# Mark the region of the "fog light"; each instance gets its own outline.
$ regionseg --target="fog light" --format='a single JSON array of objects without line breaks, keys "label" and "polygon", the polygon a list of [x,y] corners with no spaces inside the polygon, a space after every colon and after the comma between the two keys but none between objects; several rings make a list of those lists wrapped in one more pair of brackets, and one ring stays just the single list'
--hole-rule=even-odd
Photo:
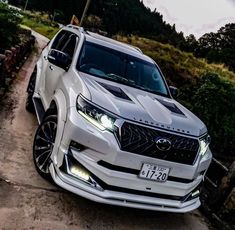
[{"label": "fog light", "polygon": [[70,169],[71,173],[86,181],[88,181],[90,177],[88,173],[87,172],[83,170],[78,167],[74,166],[73,165]]},{"label": "fog light", "polygon": [[196,188],[184,197],[183,196],[182,202],[186,202],[196,198],[199,197],[201,191],[202,181]]},{"label": "fog light", "polygon": [[193,197],[198,196],[200,194],[200,190],[197,190],[190,195]]},{"label": "fog light", "polygon": [[70,143],[70,148],[75,149],[77,151],[82,151],[86,149],[86,147],[81,144],[76,142],[72,140]]},{"label": "fog light", "polygon": [[97,183],[93,177],[95,177],[89,171],[74,158],[72,152],[68,152],[70,153],[67,155],[65,155],[65,160],[61,168],[63,171],[71,176],[72,176],[84,183],[92,187],[101,191],[103,191],[103,188]]}]

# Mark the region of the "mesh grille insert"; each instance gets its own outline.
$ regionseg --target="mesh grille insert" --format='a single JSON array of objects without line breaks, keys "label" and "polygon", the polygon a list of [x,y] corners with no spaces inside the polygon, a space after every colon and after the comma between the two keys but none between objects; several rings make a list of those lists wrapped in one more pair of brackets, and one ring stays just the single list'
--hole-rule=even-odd
[{"label": "mesh grille insert", "polygon": [[[124,122],[120,130],[116,129],[116,135],[119,142],[121,150],[133,153],[150,157],[179,163],[192,165],[194,163],[199,147],[199,140],[195,139],[165,132],[134,124],[126,122]],[[171,141],[171,149],[167,151],[163,151],[159,150],[156,146],[156,138],[165,138]]]}]

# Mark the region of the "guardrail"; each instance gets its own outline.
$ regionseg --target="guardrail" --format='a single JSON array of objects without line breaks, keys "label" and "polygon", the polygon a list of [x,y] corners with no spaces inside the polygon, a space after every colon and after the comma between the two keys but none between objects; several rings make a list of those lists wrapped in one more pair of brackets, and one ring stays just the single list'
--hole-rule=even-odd
[{"label": "guardrail", "polygon": [[4,51],[0,49],[0,97],[2,93],[3,94],[8,87],[15,76],[17,71],[18,71],[25,61],[32,50],[32,48],[35,42],[35,38],[31,35],[28,39],[21,44],[17,45],[16,46]]},{"label": "guardrail", "polygon": [[219,229],[235,229],[235,161],[228,167],[227,167],[217,160],[213,159],[205,177],[204,186],[203,186],[201,199],[202,203],[201,209],[209,218],[213,220],[213,223],[215,223]]}]

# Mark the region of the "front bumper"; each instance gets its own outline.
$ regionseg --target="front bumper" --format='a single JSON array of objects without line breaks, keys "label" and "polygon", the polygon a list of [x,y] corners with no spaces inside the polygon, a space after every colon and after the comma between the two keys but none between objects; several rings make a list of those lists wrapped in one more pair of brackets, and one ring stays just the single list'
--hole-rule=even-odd
[{"label": "front bumper", "polygon": [[189,212],[199,207],[200,206],[200,202],[199,198],[194,199],[183,203],[179,201],[169,200],[150,197],[138,195],[129,194],[120,192],[106,190],[100,191],[89,186],[65,174],[51,163],[50,172],[55,183],[61,187],[71,192],[88,199],[96,202],[113,205],[128,207],[142,209],[158,211],[172,212],[181,213]]},{"label": "front bumper", "polygon": [[[143,209],[182,213],[191,211],[199,207],[200,203],[199,197],[185,201],[185,200],[174,199],[174,197],[186,197],[199,186],[210,163],[211,159],[211,151],[202,158],[197,158],[195,165],[186,165],[157,159],[153,159],[145,156],[135,155],[131,153],[121,151],[113,134],[107,131],[101,131],[85,120],[77,113],[76,108],[70,108],[63,132],[63,136],[57,154],[52,157],[53,162],[50,167],[50,172],[55,183],[67,190],[86,198],[94,201],[109,204]],[[108,162],[111,165],[120,166],[120,168],[129,168],[133,170],[140,170],[142,163],[147,162],[158,165],[162,165],[171,168],[169,176],[174,179],[168,180],[164,183],[158,183],[141,179],[135,174],[104,167],[99,164],[100,161]],[[70,150],[74,158],[91,173],[108,186],[102,190],[99,190],[70,175],[61,169],[64,159],[69,154]],[[82,151],[71,150],[70,145],[71,140],[75,141],[87,147],[88,148]],[[137,191],[137,193],[129,192],[130,191]],[[119,188],[118,190],[112,188]],[[160,194],[159,198],[157,194]]]}]

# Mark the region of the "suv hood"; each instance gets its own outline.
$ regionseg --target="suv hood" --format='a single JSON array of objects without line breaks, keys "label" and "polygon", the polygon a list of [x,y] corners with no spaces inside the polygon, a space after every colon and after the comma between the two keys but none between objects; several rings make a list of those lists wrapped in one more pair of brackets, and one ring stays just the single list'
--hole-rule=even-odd
[{"label": "suv hood", "polygon": [[207,132],[206,127],[203,122],[187,109],[173,99],[156,95],[145,91],[121,84],[96,77],[91,76],[80,71],[79,74],[87,89],[82,94],[88,99],[99,106],[123,118],[154,127],[197,137],[202,135]]}]

